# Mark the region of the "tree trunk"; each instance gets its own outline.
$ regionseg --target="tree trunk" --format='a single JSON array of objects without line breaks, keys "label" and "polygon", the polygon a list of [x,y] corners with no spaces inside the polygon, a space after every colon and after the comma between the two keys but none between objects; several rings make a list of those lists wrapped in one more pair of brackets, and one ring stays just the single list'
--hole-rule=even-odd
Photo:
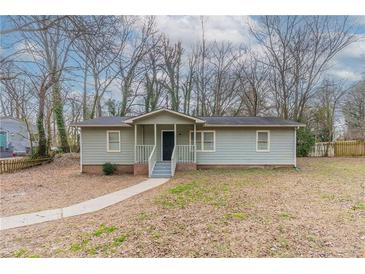
[{"label": "tree trunk", "polygon": [[48,108],[46,117],[46,121],[47,137],[47,150],[50,151],[53,143],[52,132],[51,123],[52,109],[50,109]]},{"label": "tree trunk", "polygon": [[60,92],[59,83],[57,82],[56,81],[52,88],[53,92],[53,110],[55,115],[58,133],[58,137],[60,142],[61,148],[63,152],[69,152],[69,146],[67,137],[67,133],[65,128],[65,124],[63,114],[63,107]]},{"label": "tree trunk", "polygon": [[83,88],[84,88],[83,93],[83,100],[82,104],[83,114],[83,120],[89,119],[88,118],[88,116],[87,111],[88,113],[87,104],[87,79],[88,63],[89,62],[85,61],[84,75],[84,79]]},{"label": "tree trunk", "polygon": [[39,135],[37,156],[40,157],[44,157],[48,156],[47,145],[47,141],[45,133],[44,124],[44,117],[45,99],[45,95],[46,91],[44,87],[42,85],[40,89],[39,104],[39,108],[38,112],[37,123],[38,135]]}]

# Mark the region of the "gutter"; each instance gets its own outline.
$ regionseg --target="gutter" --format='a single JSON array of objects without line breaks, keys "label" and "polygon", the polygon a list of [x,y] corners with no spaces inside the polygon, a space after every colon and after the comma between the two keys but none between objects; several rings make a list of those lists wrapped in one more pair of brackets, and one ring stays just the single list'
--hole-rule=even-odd
[{"label": "gutter", "polygon": [[79,128],[86,127],[91,127],[93,128],[98,127],[102,128],[109,127],[133,127],[130,125],[125,124],[123,125],[124,124],[108,125],[86,125],[74,124],[70,124],[71,127],[81,127]]},{"label": "gutter", "polygon": [[202,126],[205,127],[276,127],[280,128],[284,127],[289,128],[295,127],[293,128],[306,127],[306,125],[305,124],[295,125],[256,125],[224,125],[210,124],[206,124]]}]

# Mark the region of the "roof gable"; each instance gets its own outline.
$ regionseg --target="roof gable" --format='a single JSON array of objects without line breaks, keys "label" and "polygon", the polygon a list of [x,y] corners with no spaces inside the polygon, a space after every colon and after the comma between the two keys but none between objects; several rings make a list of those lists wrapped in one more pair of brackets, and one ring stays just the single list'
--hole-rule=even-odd
[{"label": "roof gable", "polygon": [[[134,123],[138,121],[138,120],[142,120],[146,121],[147,119],[148,118],[162,114],[162,113],[170,115],[177,116],[184,119],[184,120],[188,120],[193,121],[197,123],[204,123],[205,121],[195,117],[191,116],[178,112],[164,108],[157,110],[147,113],[134,117],[128,119],[123,122],[128,123]],[[161,122],[160,120],[159,123]]]}]

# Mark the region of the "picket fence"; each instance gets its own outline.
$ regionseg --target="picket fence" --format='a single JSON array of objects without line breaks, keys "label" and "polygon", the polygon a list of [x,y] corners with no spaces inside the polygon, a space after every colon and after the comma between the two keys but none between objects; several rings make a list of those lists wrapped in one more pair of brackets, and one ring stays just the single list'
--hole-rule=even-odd
[{"label": "picket fence", "polygon": [[53,158],[41,158],[37,159],[23,158],[15,158],[13,159],[8,159],[0,160],[0,174],[13,172],[27,168],[43,164],[44,163],[52,161]]}]

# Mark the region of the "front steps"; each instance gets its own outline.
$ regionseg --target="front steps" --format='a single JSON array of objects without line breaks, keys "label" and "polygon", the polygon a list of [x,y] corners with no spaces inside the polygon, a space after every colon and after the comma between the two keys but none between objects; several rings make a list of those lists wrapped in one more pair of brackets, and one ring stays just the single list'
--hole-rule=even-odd
[{"label": "front steps", "polygon": [[151,178],[170,178],[171,176],[171,162],[169,161],[157,161],[153,169],[152,173]]}]

